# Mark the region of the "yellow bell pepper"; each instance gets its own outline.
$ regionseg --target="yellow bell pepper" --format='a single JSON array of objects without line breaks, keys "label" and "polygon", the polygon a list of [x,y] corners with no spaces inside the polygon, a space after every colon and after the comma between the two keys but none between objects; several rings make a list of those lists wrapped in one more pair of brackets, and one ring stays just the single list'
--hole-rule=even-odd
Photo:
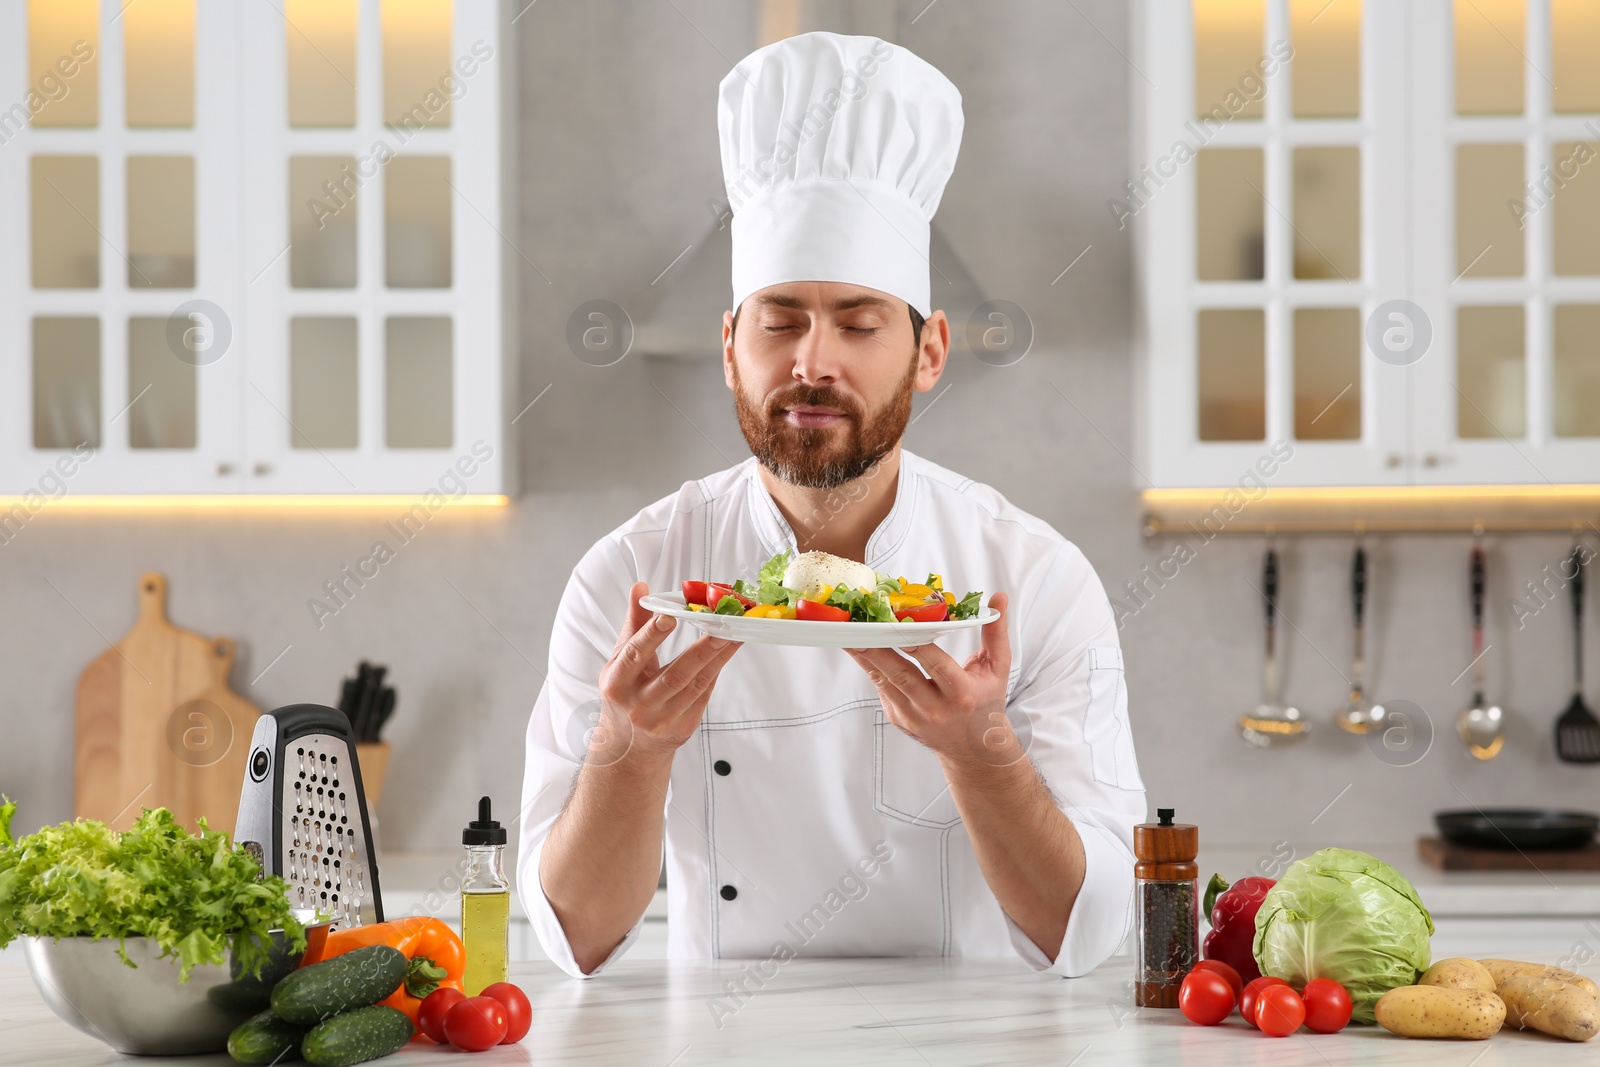
[{"label": "yellow bell pepper", "polygon": [[952,592],[946,591],[943,594],[945,601],[952,607],[956,606],[957,600]]},{"label": "yellow bell pepper", "polygon": [[835,587],[832,585],[824,585],[820,590],[813,594],[804,595],[802,598],[818,603],[825,603],[828,599]]},{"label": "yellow bell pepper", "polygon": [[909,593],[890,593],[888,597],[891,610],[895,613],[916,608],[929,603],[930,599],[928,595],[916,595]]},{"label": "yellow bell pepper", "polygon": [[762,618],[773,618],[792,619],[796,617],[795,610],[790,606],[771,604],[759,604],[746,610],[745,617]]}]

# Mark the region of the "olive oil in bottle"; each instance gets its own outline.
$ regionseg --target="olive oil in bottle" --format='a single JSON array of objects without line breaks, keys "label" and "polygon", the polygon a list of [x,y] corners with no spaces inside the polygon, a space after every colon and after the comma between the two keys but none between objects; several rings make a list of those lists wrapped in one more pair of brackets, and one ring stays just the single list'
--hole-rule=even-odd
[{"label": "olive oil in bottle", "polygon": [[489,985],[506,981],[508,977],[508,946],[509,886],[503,874],[503,855],[507,839],[505,828],[491,818],[490,797],[480,798],[478,819],[466,826],[462,839],[467,851],[467,866],[462,885],[462,935],[466,956],[463,990],[467,996],[477,996]]}]

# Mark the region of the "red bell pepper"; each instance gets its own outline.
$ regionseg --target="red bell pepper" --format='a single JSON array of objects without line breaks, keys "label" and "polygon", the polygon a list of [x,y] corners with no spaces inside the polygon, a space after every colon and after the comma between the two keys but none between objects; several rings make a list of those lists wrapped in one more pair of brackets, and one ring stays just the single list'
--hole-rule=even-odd
[{"label": "red bell pepper", "polygon": [[1214,874],[1207,888],[1203,904],[1210,917],[1212,929],[1205,937],[1202,948],[1202,958],[1223,961],[1235,969],[1245,983],[1262,976],[1253,954],[1256,915],[1266,894],[1275,884],[1275,880],[1257,876],[1243,878],[1231,885],[1219,875]]}]

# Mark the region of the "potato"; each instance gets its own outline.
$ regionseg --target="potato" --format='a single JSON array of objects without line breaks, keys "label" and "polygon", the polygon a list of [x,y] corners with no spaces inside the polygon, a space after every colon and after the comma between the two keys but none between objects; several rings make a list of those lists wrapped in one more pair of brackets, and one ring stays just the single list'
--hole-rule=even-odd
[{"label": "potato", "polygon": [[1494,993],[1498,984],[1490,971],[1476,960],[1465,958],[1453,958],[1437,961],[1420,978],[1418,985],[1477,990]]},{"label": "potato", "polygon": [[1498,994],[1505,1003],[1506,1022],[1516,1029],[1534,1029],[1573,1041],[1587,1041],[1600,1031],[1600,1006],[1578,986],[1560,979],[1525,975],[1511,975],[1500,984]]},{"label": "potato", "polygon": [[1499,1031],[1506,1017],[1506,1005],[1496,994],[1481,990],[1419,985],[1392,988],[1376,1002],[1375,1011],[1378,1024],[1389,1031],[1408,1037],[1439,1038],[1486,1039]]},{"label": "potato", "polygon": [[1600,1000],[1600,989],[1595,982],[1584,976],[1568,970],[1546,965],[1501,959],[1484,959],[1479,961],[1493,976],[1497,987],[1510,976],[1527,976],[1557,979],[1575,985],[1594,999]]}]

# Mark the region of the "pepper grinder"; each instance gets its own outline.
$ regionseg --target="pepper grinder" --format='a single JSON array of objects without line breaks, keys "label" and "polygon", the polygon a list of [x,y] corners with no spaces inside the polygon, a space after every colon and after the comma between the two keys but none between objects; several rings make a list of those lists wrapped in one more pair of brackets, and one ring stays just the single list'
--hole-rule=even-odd
[{"label": "pepper grinder", "polygon": [[1181,982],[1198,960],[1198,910],[1197,881],[1198,827],[1192,824],[1174,824],[1175,808],[1158,808],[1158,823],[1141,823],[1134,827],[1135,869],[1135,1002],[1138,1007],[1177,1008]]}]

